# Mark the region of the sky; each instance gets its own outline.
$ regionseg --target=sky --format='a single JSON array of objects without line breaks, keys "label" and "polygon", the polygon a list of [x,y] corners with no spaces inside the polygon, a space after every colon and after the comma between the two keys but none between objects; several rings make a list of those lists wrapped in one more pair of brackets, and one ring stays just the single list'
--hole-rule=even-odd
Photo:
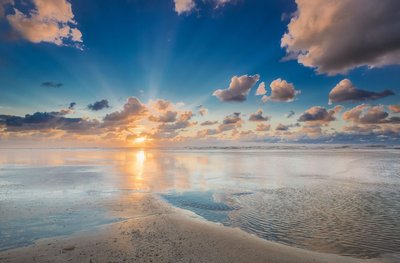
[{"label": "sky", "polygon": [[400,144],[400,34],[400,2],[396,0],[280,0],[268,1],[246,0],[70,0],[0,0],[0,147],[27,146],[123,146],[193,145],[287,143],[361,143]]}]

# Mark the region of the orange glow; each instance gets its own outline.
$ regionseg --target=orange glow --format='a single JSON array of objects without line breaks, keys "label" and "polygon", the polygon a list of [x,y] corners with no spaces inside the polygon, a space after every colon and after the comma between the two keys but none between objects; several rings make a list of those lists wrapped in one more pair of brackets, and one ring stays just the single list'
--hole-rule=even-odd
[{"label": "orange glow", "polygon": [[137,137],[139,138],[135,138],[134,143],[138,144],[142,144],[142,143],[146,142],[147,138],[146,140],[146,137]]}]

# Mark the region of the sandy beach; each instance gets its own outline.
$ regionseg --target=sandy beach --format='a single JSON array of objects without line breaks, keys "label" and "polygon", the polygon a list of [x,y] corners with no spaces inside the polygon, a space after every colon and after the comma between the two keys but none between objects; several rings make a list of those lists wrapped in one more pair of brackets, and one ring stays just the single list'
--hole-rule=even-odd
[{"label": "sandy beach", "polygon": [[104,205],[109,206],[114,216],[124,218],[122,221],[86,230],[67,236],[40,239],[31,246],[7,250],[0,253],[0,262],[141,262],[278,262],[282,263],[291,262],[393,262],[388,259],[373,259],[365,260],[307,251],[267,241],[240,230],[205,221],[194,214],[170,206],[152,194],[131,194],[122,200],[112,201]]}]

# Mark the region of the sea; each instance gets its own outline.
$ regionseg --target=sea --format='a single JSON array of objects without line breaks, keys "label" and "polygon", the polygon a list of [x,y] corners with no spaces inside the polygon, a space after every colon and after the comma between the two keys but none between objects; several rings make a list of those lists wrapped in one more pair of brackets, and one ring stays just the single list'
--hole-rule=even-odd
[{"label": "sea", "polygon": [[131,193],[151,193],[173,206],[190,211],[207,220],[238,228],[267,240],[309,250],[362,258],[371,258],[400,254],[400,149],[395,147],[369,145],[271,145],[259,147],[222,147],[148,148],[32,149],[0,149],[0,250],[29,245],[42,238],[71,234],[85,229],[123,220],[112,216],[107,207],[102,205],[104,200],[118,197]]}]

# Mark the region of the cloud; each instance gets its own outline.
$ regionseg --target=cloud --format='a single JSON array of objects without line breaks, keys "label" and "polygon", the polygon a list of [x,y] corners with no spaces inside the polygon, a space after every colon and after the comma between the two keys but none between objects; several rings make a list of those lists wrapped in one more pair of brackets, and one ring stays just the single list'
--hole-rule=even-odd
[{"label": "cloud", "polygon": [[140,100],[135,97],[128,97],[127,101],[124,105],[122,110],[118,111],[108,114],[104,117],[104,121],[107,122],[128,122],[139,118],[143,116],[147,111],[147,109],[145,105],[140,102]]},{"label": "cloud", "polygon": [[[183,14],[187,14],[191,12],[196,9],[196,2],[201,0],[174,0],[175,10],[175,12],[179,15]],[[207,5],[211,5],[216,9],[224,6],[229,3],[234,2],[236,1],[234,0],[208,0],[206,1],[202,0],[200,6],[207,4]]]},{"label": "cloud", "polygon": [[335,121],[336,119],[335,115],[343,109],[343,107],[341,106],[337,106],[334,108],[330,110],[326,110],[325,108],[317,106],[314,106],[304,112],[298,119],[299,122],[311,122],[323,124],[327,124],[332,121]]},{"label": "cloud", "polygon": [[71,110],[73,110],[76,105],[76,102],[71,102],[69,105],[68,109]]},{"label": "cloud", "polygon": [[153,144],[187,141],[210,137],[211,141],[219,140],[256,141],[296,141],[300,142],[317,141],[324,142],[339,141],[335,138],[340,135],[345,137],[362,135],[385,137],[388,142],[392,139],[400,138],[400,116],[394,112],[391,117],[387,108],[398,105],[382,106],[359,105],[343,113],[343,119],[348,125],[342,127],[342,131],[327,126],[337,118],[338,113],[342,110],[343,106],[337,106],[331,109],[315,106],[308,109],[298,118],[298,122],[290,124],[277,123],[273,130],[267,121],[270,117],[264,116],[263,111],[259,110],[245,117],[251,121],[255,121],[257,125],[248,124],[251,129],[246,129],[244,118],[239,111],[226,116],[220,121],[205,121],[199,124],[191,119],[195,116],[192,111],[178,108],[177,104],[165,100],[149,101],[146,105],[134,97],[129,97],[126,102],[120,110],[105,115],[102,121],[85,117],[69,117],[74,112],[75,102],[68,103],[64,108],[57,111],[45,112],[37,112],[23,116],[5,115],[0,115],[0,133],[3,140],[20,140],[17,138],[36,140],[45,140],[49,141],[55,138],[62,140],[76,140],[88,142],[113,144],[126,145],[126,138],[146,137]]},{"label": "cloud", "polygon": [[171,139],[179,139],[180,133],[185,131],[185,129],[193,126],[197,124],[197,122],[190,122],[193,116],[193,112],[189,110],[180,110],[178,109],[184,105],[183,103],[177,103],[175,104],[169,101],[160,99],[155,101],[150,101],[148,104],[148,110],[155,113],[149,116],[148,119],[151,121],[160,123],[156,128],[152,128],[151,137],[164,140]]},{"label": "cloud", "polygon": [[173,130],[173,131],[186,128],[192,125],[194,125],[194,123],[191,123],[190,120],[191,119],[193,115],[192,111],[185,111],[179,115],[175,122],[171,123],[164,123],[158,126],[158,129],[161,130],[166,130],[170,131]]},{"label": "cloud", "polygon": [[365,104],[361,104],[343,113],[343,117],[342,115],[343,120],[358,123],[378,123],[380,122],[388,116],[388,113],[384,111],[383,106],[379,106],[369,107],[371,106]]},{"label": "cloud", "polygon": [[358,124],[396,124],[400,123],[400,117],[392,117],[388,118],[390,114],[386,112],[383,105],[376,106],[372,106],[365,104],[361,104],[343,113],[343,120],[352,122]]},{"label": "cloud", "polygon": [[110,108],[108,100],[104,99],[102,99],[102,100],[94,102],[93,104],[90,104],[86,107],[89,109],[93,111],[98,111],[103,109]]},{"label": "cloud", "polygon": [[268,116],[264,116],[262,115],[263,113],[262,109],[258,109],[256,113],[252,113],[249,117],[249,121],[259,122],[260,121],[268,121],[270,118]]},{"label": "cloud", "polygon": [[239,112],[234,112],[234,113],[225,117],[223,121],[223,124],[235,124],[241,122],[241,118],[240,117],[241,113]]},{"label": "cloud", "polygon": [[174,108],[173,107],[173,104],[169,101],[161,99],[159,99],[155,101],[152,101],[149,103],[151,107],[159,111],[163,111]]},{"label": "cloud", "polygon": [[59,88],[63,86],[63,83],[58,83],[50,81],[46,82],[44,82],[40,85],[43,87],[48,88]]},{"label": "cloud", "polygon": [[213,125],[218,124],[218,121],[205,121],[199,124],[202,126],[209,126]]},{"label": "cloud", "polygon": [[74,113],[74,109],[76,104],[75,102],[71,102],[67,108],[66,109],[62,109],[58,112],[51,112],[52,114],[56,114],[62,116]]},{"label": "cloud", "polygon": [[400,113],[400,105],[390,105],[388,106],[389,110],[390,110],[395,113]]},{"label": "cloud", "polygon": [[217,129],[207,129],[199,131],[198,130],[197,135],[198,137],[203,138],[209,136],[211,136],[219,134],[221,132]]},{"label": "cloud", "polygon": [[163,114],[158,116],[150,115],[148,119],[151,121],[158,122],[168,123],[169,122],[175,122],[177,118],[178,112],[174,111],[165,111]]},{"label": "cloud", "polygon": [[389,96],[396,95],[390,90],[385,90],[381,92],[376,92],[368,91],[356,88],[349,79],[343,79],[333,88],[329,94],[329,104],[333,103],[342,102],[353,102],[371,100],[375,100]]},{"label": "cloud", "polygon": [[[242,114],[238,112],[234,112],[234,113],[225,117],[220,125],[215,129],[207,129],[199,131],[198,130],[197,136],[199,137],[203,137],[220,134],[227,131],[236,130],[236,129],[241,127],[243,121],[242,120],[240,116]],[[213,125],[219,123],[217,122],[209,122],[205,123],[202,123],[201,126]]]},{"label": "cloud", "polygon": [[344,131],[338,135],[345,136],[353,135],[353,140],[348,141],[348,143],[355,143],[357,139],[364,143],[376,143],[380,141],[385,141],[393,143],[400,143],[400,138],[399,134],[400,130],[399,126],[391,126],[368,124],[364,124],[362,125],[356,125],[344,126],[342,130]]},{"label": "cloud", "polygon": [[234,113],[225,117],[222,122],[223,123],[218,126],[218,129],[220,133],[222,132],[232,130],[241,127],[243,121],[242,120],[240,116],[242,114],[239,112],[234,112]]},{"label": "cloud", "polygon": [[291,125],[285,125],[280,123],[276,126],[275,130],[278,131],[288,131],[291,127]]},{"label": "cloud", "polygon": [[5,15],[5,7],[8,5],[10,5],[14,3],[14,1],[12,0],[0,0],[0,19],[4,17]]},{"label": "cloud", "polygon": [[73,46],[82,50],[82,34],[77,27],[77,23],[74,19],[74,15],[72,11],[72,7],[70,2],[66,0],[33,0],[34,8],[26,13],[23,13],[14,6],[14,14],[10,14],[6,16],[7,20],[13,29],[17,32],[24,38],[29,41],[35,43],[46,42],[55,44],[59,46]]},{"label": "cloud", "polygon": [[271,126],[270,124],[261,123],[257,125],[256,130],[257,131],[261,132],[268,131],[269,131]]},{"label": "cloud", "polygon": [[281,39],[281,46],[286,49],[287,58],[295,58],[300,63],[308,67],[316,68],[317,72],[331,75],[346,73],[351,69],[363,66],[374,67],[381,67],[387,65],[400,64],[400,24],[395,21],[400,21],[400,0],[384,0],[380,1],[372,0],[296,0],[297,9],[288,25],[288,29]]},{"label": "cloud", "polygon": [[342,118],[351,125],[342,127],[345,134],[362,135],[369,135],[369,141],[376,141],[378,138],[386,140],[389,139],[398,140],[400,131],[400,117],[396,116],[390,117],[388,112],[385,111],[385,107],[383,105],[373,106],[365,104],[361,104],[343,113]]},{"label": "cloud", "polygon": [[295,90],[295,88],[293,84],[279,78],[271,82],[270,86],[271,90],[271,95],[269,96],[264,95],[262,98],[263,102],[271,101],[280,102],[290,102],[294,100],[296,96],[296,95],[300,94],[300,90]]},{"label": "cloud", "polygon": [[245,101],[250,90],[259,80],[260,76],[258,75],[248,76],[250,75],[243,75],[239,77],[237,76],[232,77],[229,87],[226,89],[219,89],[214,92],[213,95],[217,97],[220,101],[225,102],[241,102]]},{"label": "cloud", "polygon": [[54,130],[69,131],[77,133],[86,132],[86,133],[90,130],[97,129],[99,125],[99,122],[95,120],[90,120],[82,118],[68,118],[64,116],[68,113],[62,111],[58,112],[38,112],[31,114],[27,114],[23,117],[10,115],[0,115],[0,125],[5,125],[5,131],[10,132],[20,132],[39,131]]},{"label": "cloud", "polygon": [[256,95],[257,96],[261,96],[266,94],[267,92],[265,86],[266,88],[265,82],[261,82],[256,90],[255,96]]},{"label": "cloud", "polygon": [[194,0],[174,0],[175,8],[176,13],[178,13],[178,15],[191,12],[195,7],[196,5]]},{"label": "cloud", "polygon": [[204,116],[208,114],[208,109],[203,106],[204,105],[200,105],[196,108],[198,108],[198,113],[202,116]]},{"label": "cloud", "polygon": [[289,113],[285,115],[287,117],[285,118],[290,118],[295,115],[295,112],[292,110],[291,109]]},{"label": "cloud", "polygon": [[321,136],[325,134],[324,133],[319,123],[307,123],[307,124],[302,126],[300,130],[299,129],[298,134],[304,134],[304,136],[306,136],[310,138],[316,138]]},{"label": "cloud", "polygon": [[257,140],[258,136],[255,132],[251,130],[243,131],[234,130],[233,132],[232,130],[232,139],[238,140],[242,140],[249,141],[249,140],[254,141],[252,140]]},{"label": "cloud", "polygon": [[232,2],[234,0],[215,0],[216,4],[216,7],[220,7],[223,6],[228,3]]}]

